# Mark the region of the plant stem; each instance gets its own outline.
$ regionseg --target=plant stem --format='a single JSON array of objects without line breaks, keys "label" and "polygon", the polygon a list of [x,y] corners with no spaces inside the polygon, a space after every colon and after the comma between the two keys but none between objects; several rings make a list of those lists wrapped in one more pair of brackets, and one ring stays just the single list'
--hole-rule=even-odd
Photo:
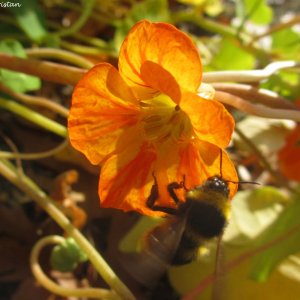
[{"label": "plant stem", "polygon": [[66,148],[69,142],[68,139],[65,139],[61,144],[54,148],[50,150],[42,152],[36,153],[21,153],[14,151],[15,152],[0,151],[0,158],[13,159],[32,160],[34,160],[46,158],[54,155],[60,152],[65,148]]},{"label": "plant stem", "polygon": [[83,5],[83,7],[81,9],[81,14],[79,17],[69,28],[61,30],[53,34],[61,37],[62,37],[73,34],[74,33],[79,31],[84,25],[88,20],[90,15],[91,15],[93,8],[96,2],[96,0],[84,0],[86,1],[82,1]]},{"label": "plant stem", "polygon": [[58,135],[65,138],[67,137],[67,131],[66,127],[40,114],[14,101],[6,99],[0,98],[0,107],[5,109],[37,125]]},{"label": "plant stem", "polygon": [[264,33],[256,35],[255,38],[254,36],[250,42],[250,44],[252,44],[256,41],[266,36],[270,35],[274,33],[285,29],[290,27],[290,29],[293,25],[298,24],[300,23],[300,14],[293,16],[293,18],[288,21],[278,23],[269,27],[268,28]]},{"label": "plant stem", "polygon": [[38,106],[46,108],[66,118],[68,117],[69,111],[69,110],[62,105],[51,100],[43,97],[30,95],[21,93],[18,93],[12,90],[6,86],[0,83],[0,91],[2,91],[6,94],[26,104]]},{"label": "plant stem", "polygon": [[28,59],[21,58],[4,53],[0,53],[0,68],[4,68],[15,71],[21,72],[39,77],[45,80],[61,84],[65,84],[76,85],[80,78],[86,73],[85,69],[78,68],[56,63],[49,62],[36,60],[32,59]]},{"label": "plant stem", "polygon": [[44,193],[29,177],[25,176],[21,178],[19,177],[13,167],[8,161],[1,159],[0,162],[0,174],[37,202],[66,233],[70,237],[72,237],[86,254],[96,270],[118,295],[123,299],[133,300],[135,298],[102,257],[77,228],[75,228],[65,215],[60,210],[55,204],[53,200]]},{"label": "plant stem", "polygon": [[89,69],[93,67],[94,65],[93,63],[81,56],[73,53],[69,51],[59,49],[51,48],[34,48],[30,49],[26,49],[26,53],[29,57],[46,58],[58,59],[59,60],[70,63],[82,68]]},{"label": "plant stem", "polygon": [[269,107],[283,109],[293,109],[291,110],[299,109],[292,102],[282,97],[276,93],[272,91],[260,88],[257,88],[251,85],[234,83],[212,83],[213,88],[218,91],[226,92],[242,98],[253,103],[259,103],[265,105]]},{"label": "plant stem", "polygon": [[177,13],[173,13],[171,16],[173,23],[184,22],[191,22],[202,28],[203,28],[211,32],[220,34],[221,35],[233,38],[237,38],[237,29],[234,28],[229,26],[223,25],[218,22],[212,21],[214,20],[209,20],[193,13],[187,12],[179,12]]},{"label": "plant stem", "polygon": [[225,71],[210,72],[203,73],[203,80],[205,83],[220,82],[244,82],[242,83],[251,82],[258,82],[268,78],[275,73],[280,70],[290,68],[296,68],[300,66],[300,63],[296,61],[279,61],[268,64],[264,69],[251,70]]},{"label": "plant stem", "polygon": [[259,116],[259,117],[279,119],[284,119],[293,120],[299,122],[300,120],[300,110],[284,109],[276,109],[268,107],[264,105],[258,104],[254,104],[247,101],[242,98],[229,93],[224,92],[220,91],[215,91],[215,100],[232,106],[236,108],[249,114]]},{"label": "plant stem", "polygon": [[67,49],[80,54],[85,55],[99,55],[116,56],[116,54],[110,49],[105,49],[97,47],[84,46],[79,44],[72,43],[65,41],[61,41],[60,44],[63,48]]}]

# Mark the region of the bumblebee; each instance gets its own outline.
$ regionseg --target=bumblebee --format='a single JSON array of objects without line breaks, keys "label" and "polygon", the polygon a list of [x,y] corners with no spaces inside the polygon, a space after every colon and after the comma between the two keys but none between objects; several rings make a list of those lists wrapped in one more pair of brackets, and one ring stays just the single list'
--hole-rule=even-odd
[{"label": "bumblebee", "polygon": [[[167,188],[170,195],[176,204],[176,208],[164,207],[156,205],[156,201],[159,197],[158,188],[155,176],[153,175],[155,182],[146,203],[149,208],[156,211],[161,211],[173,216],[161,225],[155,228],[148,234],[145,244],[145,248],[162,260],[167,260],[170,265],[181,265],[186,264],[192,261],[196,258],[199,247],[203,245],[206,240],[221,236],[227,223],[230,211],[228,182],[224,180],[221,176],[214,176],[207,179],[203,184],[190,189],[186,188],[184,182],[173,182],[169,184]],[[185,189],[185,202],[180,201],[176,194],[175,189]]]}]

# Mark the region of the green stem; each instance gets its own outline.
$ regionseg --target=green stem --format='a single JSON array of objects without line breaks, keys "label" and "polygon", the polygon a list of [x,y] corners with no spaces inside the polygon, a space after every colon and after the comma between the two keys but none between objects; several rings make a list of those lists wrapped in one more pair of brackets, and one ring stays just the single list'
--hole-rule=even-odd
[{"label": "green stem", "polygon": [[9,111],[37,125],[58,135],[65,138],[67,137],[67,131],[66,127],[40,114],[14,101],[2,98],[0,98],[0,107]]},{"label": "green stem", "polygon": [[256,56],[260,60],[267,63],[270,59],[270,54],[256,46],[251,44],[252,37],[248,33],[242,32],[237,28],[221,24],[213,20],[205,18],[194,12],[190,13],[191,12],[180,12],[178,13],[173,13],[171,17],[173,23],[184,22],[190,22],[210,32],[218,34],[222,36],[227,37],[234,39],[239,42],[238,46],[244,49],[250,53]]},{"label": "green stem", "polygon": [[49,197],[27,176],[20,177],[13,166],[7,161],[1,158],[0,163],[0,174],[38,203],[62,229],[66,232],[69,237],[72,237],[86,254],[96,270],[116,293],[123,299],[134,300],[135,298],[102,257],[77,228],[75,228],[65,215],[60,210],[55,204],[53,200]]},{"label": "green stem", "polygon": [[4,53],[0,53],[0,68],[3,68],[32,75],[39,77],[44,80],[45,80],[61,84],[65,84],[76,85],[79,80],[86,72],[86,70],[81,68],[45,61],[36,60],[27,58],[22,58],[14,56]]},{"label": "green stem", "polygon": [[[109,24],[113,23],[112,20],[113,17],[116,17],[114,16],[105,16],[101,15],[98,13],[94,11],[93,11],[90,16],[90,18],[100,23],[101,24]],[[81,11],[81,6],[70,1],[60,1],[56,4],[60,7],[70,9],[74,11],[79,12]]]},{"label": "green stem", "polygon": [[191,22],[211,32],[220,34],[220,35],[229,37],[237,39],[237,29],[236,29],[232,27],[221,24],[212,20],[209,20],[193,13],[184,12],[180,12],[178,13],[173,13],[171,17],[172,18],[172,22],[176,23],[181,22],[187,22],[185,21]]},{"label": "green stem", "polygon": [[82,11],[81,15],[79,17],[76,22],[73,23],[69,28],[56,32],[54,35],[61,37],[73,34],[74,33],[79,31],[85,24],[89,18],[92,12],[94,6],[96,2],[96,0],[86,0],[81,2],[83,3]]},{"label": "green stem", "polygon": [[93,67],[94,65],[93,63],[81,56],[73,53],[69,51],[59,49],[51,48],[33,48],[31,49],[26,49],[26,52],[29,57],[38,58],[46,58],[57,59],[64,62],[67,62],[82,68],[89,69]]},{"label": "green stem", "polygon": [[85,46],[78,44],[72,43],[65,41],[61,41],[60,43],[61,47],[62,47],[71,51],[84,55],[105,55],[112,56],[116,57],[118,55],[111,49],[105,49],[87,46]]}]

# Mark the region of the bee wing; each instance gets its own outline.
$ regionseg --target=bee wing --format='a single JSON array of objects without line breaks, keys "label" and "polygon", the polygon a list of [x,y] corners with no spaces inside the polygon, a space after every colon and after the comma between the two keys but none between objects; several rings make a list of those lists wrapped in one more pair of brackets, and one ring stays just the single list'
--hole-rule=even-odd
[{"label": "bee wing", "polygon": [[185,218],[171,217],[163,223],[151,230],[146,236],[143,249],[141,253],[133,255],[127,255],[122,257],[122,261],[126,260],[124,265],[127,271],[136,281],[145,286],[151,287],[162,277],[171,263],[179,244],[185,227],[186,220]]}]

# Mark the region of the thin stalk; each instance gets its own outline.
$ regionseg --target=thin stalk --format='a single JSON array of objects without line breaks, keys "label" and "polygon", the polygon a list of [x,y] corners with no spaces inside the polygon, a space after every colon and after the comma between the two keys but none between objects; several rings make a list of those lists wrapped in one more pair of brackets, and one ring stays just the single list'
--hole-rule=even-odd
[{"label": "thin stalk", "polygon": [[255,38],[254,36],[250,42],[250,46],[251,45],[258,40],[262,38],[270,35],[274,33],[285,29],[291,27],[296,24],[299,24],[300,22],[300,14],[296,15],[291,19],[288,21],[279,23],[269,27],[266,32],[263,33],[255,36]]},{"label": "thin stalk", "polygon": [[179,12],[177,13],[173,13],[171,16],[173,23],[184,22],[191,22],[197,25],[202,28],[214,33],[233,38],[237,38],[237,29],[236,29],[232,27],[221,24],[218,22],[211,20],[209,20],[203,17],[198,17],[200,16],[193,13],[187,12]]},{"label": "thin stalk", "polygon": [[73,53],[69,51],[53,48],[34,48],[30,49],[26,49],[26,52],[29,57],[38,58],[48,58],[60,60],[60,61],[70,63],[79,67],[81,67],[85,69],[89,69],[93,67],[94,65],[92,62],[79,55]]},{"label": "thin stalk", "polygon": [[66,127],[40,114],[22,105],[17,103],[17,102],[6,99],[0,98],[0,108],[6,109],[7,110],[23,118],[39,126],[60,136],[66,138],[67,136],[67,131]]},{"label": "thin stalk", "polygon": [[54,148],[50,150],[42,152],[36,153],[20,153],[16,151],[12,152],[2,151],[0,151],[0,158],[10,159],[23,160],[32,160],[43,159],[54,155],[60,152],[65,148],[66,148],[69,142],[68,143],[68,138],[61,143],[61,144]]},{"label": "thin stalk", "polygon": [[88,20],[92,12],[94,6],[96,2],[96,0],[84,0],[86,1],[82,1],[83,5],[83,6],[81,9],[81,14],[78,18],[69,28],[61,30],[53,34],[60,37],[64,37],[72,34],[79,31],[85,24]]},{"label": "thin stalk", "polygon": [[24,73],[36,76],[42,79],[53,82],[61,84],[65,84],[76,85],[80,78],[86,73],[85,69],[68,66],[67,65],[32,59],[28,59],[21,58],[4,53],[0,53],[0,68],[3,68]]},{"label": "thin stalk", "polygon": [[19,93],[16,92],[12,90],[4,85],[0,83],[0,91],[2,91],[6,94],[26,104],[38,106],[46,108],[64,117],[68,117],[69,110],[60,104],[43,97],[36,96]]},{"label": "thin stalk", "polygon": [[[111,18],[115,16],[105,16],[101,15],[95,11],[92,11],[90,18],[100,23],[109,24],[113,23]],[[77,4],[73,3],[69,1],[62,1],[57,3],[57,5],[61,6],[63,8],[71,9],[71,10],[79,12],[81,11],[81,7]]]},{"label": "thin stalk", "polygon": [[242,83],[251,82],[258,82],[268,78],[272,75],[280,70],[284,69],[293,68],[299,68],[300,63],[296,61],[276,61],[278,62],[273,62],[269,64],[263,69],[251,70],[227,71],[207,72],[203,74],[203,80],[205,83],[220,82],[244,82]]},{"label": "thin stalk", "polygon": [[62,47],[71,51],[84,55],[101,55],[116,56],[116,54],[112,52],[114,51],[110,49],[97,48],[95,47],[85,46],[65,41],[61,41],[60,43],[61,47]]},{"label": "thin stalk", "polygon": [[254,104],[250,102],[245,100],[242,98],[232,94],[220,91],[215,91],[214,99],[218,101],[232,106],[236,108],[249,114],[255,115],[260,117],[278,119],[283,119],[292,120],[300,122],[300,110],[284,109],[276,109],[268,107],[264,105],[258,104]]},{"label": "thin stalk", "polygon": [[213,88],[218,91],[226,92],[242,98],[248,101],[256,103],[260,103],[269,107],[283,109],[297,109],[297,107],[291,102],[272,91],[265,89],[257,88],[251,85],[234,83],[212,83]]}]

